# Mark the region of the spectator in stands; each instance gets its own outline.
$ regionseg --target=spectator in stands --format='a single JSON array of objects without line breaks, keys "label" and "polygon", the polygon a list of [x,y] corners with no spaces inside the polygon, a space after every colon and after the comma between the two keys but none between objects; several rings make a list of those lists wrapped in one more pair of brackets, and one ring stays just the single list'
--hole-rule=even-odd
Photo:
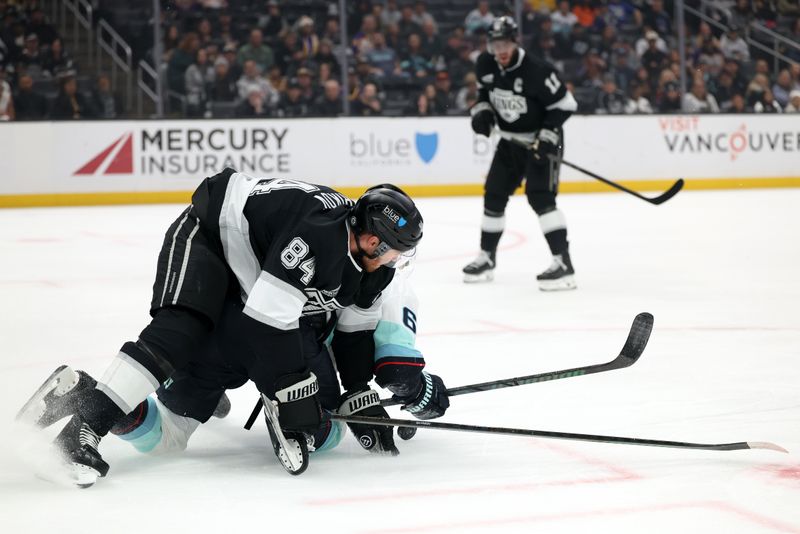
[{"label": "spectator in stands", "polygon": [[300,42],[300,49],[302,53],[301,60],[308,60],[314,58],[318,52],[319,48],[319,39],[315,32],[314,23],[313,18],[306,16],[301,16],[296,23],[297,28],[298,38]]},{"label": "spectator in stands", "polygon": [[412,79],[422,81],[430,77],[432,73],[433,67],[432,63],[426,58],[421,48],[421,40],[418,34],[414,33],[408,36],[408,49],[406,53],[406,57],[402,60],[400,65],[402,70],[408,74]]},{"label": "spectator in stands", "polygon": [[404,4],[401,8],[401,18],[398,24],[399,32],[402,37],[407,39],[407,37],[414,33],[419,34],[421,33],[421,27],[416,22],[414,18],[414,13],[412,5],[410,4]]},{"label": "spectator in stands", "polygon": [[230,62],[224,57],[218,57],[214,63],[214,77],[208,92],[209,100],[217,102],[234,102],[238,97],[237,79],[232,76],[230,68]]},{"label": "spectator in stands", "polygon": [[323,93],[317,99],[312,108],[312,115],[322,117],[339,117],[342,113],[342,98],[340,85],[338,81],[334,80],[328,80],[325,84]]},{"label": "spectator in stands", "polygon": [[[555,43],[556,47],[553,52],[558,59],[573,60],[577,60],[583,58],[591,48],[585,27],[580,24],[574,24],[569,35],[555,34]],[[572,73],[564,73],[569,75]]]},{"label": "spectator in stands", "polygon": [[435,100],[434,106],[438,114],[443,115],[449,114],[450,110],[456,110],[455,101],[455,95],[453,91],[450,77],[447,71],[443,70],[436,73],[434,82],[435,92],[434,100]]},{"label": "spectator in stands", "polygon": [[269,70],[266,77],[268,81],[274,90],[280,93],[286,90],[286,77],[284,77],[280,67],[275,63]]},{"label": "spectator in stands", "polygon": [[711,47],[717,49],[719,48],[719,41],[712,31],[710,25],[704,21],[699,26],[698,34],[693,38],[693,47],[692,54],[696,57],[704,47],[709,47],[709,43],[711,43]]},{"label": "spectator in stands", "polygon": [[284,32],[288,30],[288,23],[281,13],[281,9],[278,1],[274,0],[269,0],[266,4],[266,8],[265,13],[260,15],[257,21],[257,25],[265,39],[274,44]]},{"label": "spectator in stands", "polygon": [[668,36],[672,35],[672,26],[673,16],[665,11],[663,0],[649,0],[649,10],[646,2],[645,6],[646,12],[644,16],[643,24],[644,26],[656,31],[659,35]]},{"label": "spectator in stands", "polygon": [[386,45],[384,36],[380,33],[373,34],[373,49],[365,55],[375,74],[382,77],[401,76],[402,72],[397,54],[394,50]]},{"label": "spectator in stands", "polygon": [[625,112],[628,103],[628,99],[625,94],[618,88],[613,75],[607,73],[603,78],[603,84],[602,89],[598,96],[595,108],[595,113],[600,114],[621,114]]},{"label": "spectator in stands", "polygon": [[777,24],[777,11],[772,0],[753,0],[753,11],[755,20],[761,23],[770,29],[774,30]]},{"label": "spectator in stands", "polygon": [[477,78],[474,72],[468,72],[463,78],[463,85],[456,94],[455,103],[456,109],[463,112],[467,112],[478,100],[478,91]]},{"label": "spectator in stands", "polygon": [[260,73],[265,73],[275,61],[274,54],[272,48],[263,43],[263,35],[260,29],[255,28],[251,30],[249,37],[248,43],[242,46],[237,53],[237,62],[243,66],[249,60],[254,61],[258,67]]},{"label": "spectator in stands", "polygon": [[680,112],[682,108],[679,87],[678,83],[674,81],[670,81],[665,84],[664,85],[659,98],[658,107],[659,112],[664,113],[669,113]]},{"label": "spectator in stands", "polygon": [[281,68],[282,72],[288,75],[293,75],[299,64],[303,54],[297,34],[293,31],[289,31],[284,34],[282,41],[277,45],[275,54],[276,62]]},{"label": "spectator in stands", "polygon": [[630,87],[632,83],[636,80],[636,71],[631,66],[633,54],[624,42],[618,42],[613,50],[612,59],[612,66],[611,70],[616,84],[621,90],[625,90]]},{"label": "spectator in stands", "polygon": [[425,117],[434,116],[435,113],[424,91],[417,95],[413,105],[407,110],[406,115],[410,116]]},{"label": "spectator in stands", "polygon": [[196,28],[196,32],[200,41],[201,47],[205,47],[211,44],[215,41],[212,34],[212,27],[210,22],[208,18],[201,18],[197,23]]},{"label": "spectator in stands", "polygon": [[387,27],[391,24],[397,24],[401,19],[401,14],[396,0],[387,0],[381,13],[380,18],[380,26],[385,29]]},{"label": "spectator in stands", "polygon": [[303,117],[308,115],[308,106],[301,96],[301,88],[296,78],[292,78],[287,83],[286,93],[282,94],[275,114],[279,117],[289,118],[298,117]]},{"label": "spectator in stands", "polygon": [[167,69],[167,74],[168,88],[173,91],[181,95],[185,94],[185,73],[188,68],[194,61],[195,56],[200,46],[199,39],[194,32],[189,32],[183,36],[179,45],[174,51],[169,61]]},{"label": "spectator in stands", "polygon": [[651,78],[655,78],[658,73],[669,65],[667,54],[658,48],[658,36],[655,32],[651,31],[647,34],[648,49],[641,55],[641,65],[646,68]]},{"label": "spectator in stands", "polygon": [[745,27],[749,24],[753,17],[753,12],[751,2],[751,0],[736,0],[735,5],[730,10],[730,17],[728,21],[729,26]]},{"label": "spectator in stands", "polygon": [[397,24],[393,23],[384,28],[383,34],[387,45],[394,50],[401,57],[405,55],[407,44],[407,40],[404,40],[400,34],[399,28]]},{"label": "spectator in stands", "polygon": [[485,32],[490,26],[495,17],[490,10],[488,0],[480,0],[476,8],[469,12],[464,21],[465,30],[467,35],[472,35]]},{"label": "spectator in stands", "polygon": [[301,97],[310,105],[317,100],[318,93],[313,81],[313,76],[311,70],[305,67],[302,67],[297,70],[296,75],[301,91]]},{"label": "spectator in stands", "polygon": [[269,116],[269,110],[262,95],[257,89],[253,88],[246,98],[240,102],[235,111],[235,116],[241,118],[261,118]]},{"label": "spectator in stands", "polygon": [[748,45],[745,41],[739,34],[739,28],[736,26],[731,26],[725,34],[723,34],[719,42],[721,51],[725,58],[730,58],[745,62],[750,61],[750,54]]},{"label": "spectator in stands", "polygon": [[[800,43],[800,16],[798,16],[791,25],[791,30],[788,36],[789,39],[796,43]],[[800,65],[800,49],[792,46],[783,46],[783,53],[792,60]]]},{"label": "spectator in stands", "polygon": [[666,54],[667,54],[669,50],[665,40],[656,32],[653,30],[646,30],[636,42],[635,47],[636,54],[640,59],[650,48],[650,41],[655,39],[656,43],[656,48]]},{"label": "spectator in stands", "polygon": [[374,36],[378,31],[377,23],[374,17],[370,14],[363,17],[360,29],[354,36],[352,43],[356,55],[365,55],[373,49]]},{"label": "spectator in stands", "polygon": [[727,111],[731,113],[745,113],[749,111],[746,106],[746,102],[744,96],[741,94],[737,93],[732,96],[731,101],[731,106]]},{"label": "spectator in stands", "polygon": [[578,17],[570,9],[569,2],[566,0],[561,0],[558,4],[558,10],[551,14],[550,18],[552,22],[552,30],[554,34],[559,35],[566,36],[570,34],[574,25],[578,23]]},{"label": "spectator in stands", "polygon": [[110,79],[107,74],[100,74],[97,78],[91,94],[91,102],[96,118],[103,119],[119,119],[123,110],[121,97],[112,89]]},{"label": "spectator in stands", "polygon": [[467,44],[462,44],[459,50],[459,55],[448,63],[447,63],[446,67],[452,78],[456,80],[464,80],[468,73],[474,72],[475,65],[470,58],[471,49]]},{"label": "spectator in stands", "polygon": [[357,99],[351,105],[351,114],[354,116],[380,116],[382,113],[382,105],[378,95],[377,87],[371,83],[367,83],[362,89]]},{"label": "spectator in stands", "polygon": [[[426,21],[421,24],[422,32],[420,36],[421,42],[421,49],[427,51],[430,60],[435,64],[439,63],[442,54],[443,48],[441,39],[437,32],[435,24],[431,21]],[[441,63],[442,69],[445,63]]]},{"label": "spectator in stands", "polygon": [[701,76],[696,76],[692,84],[691,91],[684,96],[682,110],[687,113],[719,113],[719,107],[715,98],[711,94],[707,92],[705,83]]},{"label": "spectator in stands", "polygon": [[[228,43],[234,43],[238,42],[238,35],[235,35],[233,27],[233,20],[230,13],[222,12],[217,17],[217,30],[216,34],[217,38],[217,42],[220,47],[224,47]],[[233,62],[229,60],[231,70],[234,67]]]},{"label": "spectator in stands", "polygon": [[190,117],[198,117],[203,115],[206,109],[207,97],[207,87],[213,79],[214,73],[214,69],[208,61],[206,49],[200,48],[196,54],[195,61],[187,69],[185,73],[185,83],[187,108],[187,112]]},{"label": "spectator in stands", "polygon": [[785,108],[785,113],[800,113],[800,89],[795,89],[790,92],[789,98],[789,102]]},{"label": "spectator in stands", "polygon": [[44,55],[41,51],[39,44],[39,40],[37,34],[28,34],[25,38],[25,44],[19,58],[19,70],[23,70],[36,77],[42,76],[43,72]]},{"label": "spectator in stands", "polygon": [[0,69],[0,121],[15,121],[15,115],[14,102],[10,84],[5,79],[5,72]]},{"label": "spectator in stands", "polygon": [[771,89],[767,88],[761,94],[761,99],[755,103],[753,108],[755,113],[782,113],[784,108],[775,100]]},{"label": "spectator in stands", "polygon": [[433,32],[438,34],[438,29],[436,21],[432,14],[428,12],[426,3],[422,0],[417,0],[414,5],[412,19],[419,27],[424,29],[425,25],[429,23],[433,26]]},{"label": "spectator in stands", "polygon": [[595,20],[595,8],[593,4],[593,0],[574,0],[573,5],[572,12],[576,15],[578,24],[585,28],[593,27]]},{"label": "spectator in stands", "polygon": [[34,34],[38,36],[39,42],[42,46],[49,46],[55,39],[59,38],[59,34],[53,25],[47,23],[43,10],[38,7],[34,7],[30,14],[30,18],[25,30],[26,35]]},{"label": "spectator in stands", "polygon": [[321,39],[320,42],[318,52],[315,59],[317,64],[321,65],[325,63],[329,63],[333,75],[338,76],[341,71],[338,59],[334,53],[333,48],[333,43],[328,39]]},{"label": "spectator in stands", "polygon": [[772,93],[775,99],[781,106],[785,108],[789,102],[789,95],[793,88],[792,83],[791,75],[788,69],[783,69],[779,73],[775,83],[772,87]]},{"label": "spectator in stands", "polygon": [[732,82],[734,93],[744,94],[747,87],[747,82],[741,73],[740,64],[736,61],[732,59],[727,59],[724,64],[722,71],[728,73],[732,79]]},{"label": "spectator in stands", "polygon": [[180,45],[180,32],[177,24],[170,24],[164,32],[163,43],[163,58],[168,63],[174,50]]},{"label": "spectator in stands", "polygon": [[50,45],[49,49],[45,54],[42,62],[42,66],[44,73],[51,77],[55,77],[57,72],[68,69],[74,69],[74,64],[72,59],[63,49],[61,38],[55,38]]},{"label": "spectator in stands", "polygon": [[269,107],[275,104],[280,96],[277,93],[265,78],[260,75],[257,64],[254,60],[247,60],[244,64],[244,71],[242,76],[237,82],[237,91],[240,99],[248,101],[253,93],[258,93],[261,97],[263,101],[264,107]]},{"label": "spectator in stands", "polygon": [[223,50],[223,57],[228,61],[228,71],[230,76],[236,81],[241,77],[243,70],[237,61],[237,47],[235,43],[229,42],[224,45]]},{"label": "spectator in stands", "polygon": [[91,103],[77,90],[77,82],[75,76],[71,74],[65,74],[61,80],[61,84],[60,91],[53,104],[51,116],[53,120],[73,120],[93,118],[93,111]]},{"label": "spectator in stands", "polygon": [[614,27],[619,31],[631,33],[630,32],[642,26],[643,18],[641,12],[628,0],[607,0],[608,11],[612,18]]},{"label": "spectator in stands", "polygon": [[645,84],[634,82],[631,88],[631,95],[627,102],[625,109],[625,114],[652,114],[653,110],[650,101],[646,98],[646,93],[649,92],[649,87]]},{"label": "spectator in stands", "polygon": [[722,112],[726,112],[730,110],[733,104],[732,101],[734,95],[738,94],[733,84],[733,79],[729,73],[723,70],[715,81],[712,92]]},{"label": "spectator in stands", "polygon": [[14,103],[16,116],[16,121],[39,120],[45,119],[48,114],[48,106],[47,101],[43,95],[36,93],[33,89],[33,80],[31,76],[27,74],[21,74],[18,79],[18,88]]},{"label": "spectator in stands", "polygon": [[341,35],[339,21],[337,17],[329,16],[326,20],[322,33],[320,35],[320,40],[329,40],[332,44],[332,48],[336,45],[338,46],[341,41]]}]

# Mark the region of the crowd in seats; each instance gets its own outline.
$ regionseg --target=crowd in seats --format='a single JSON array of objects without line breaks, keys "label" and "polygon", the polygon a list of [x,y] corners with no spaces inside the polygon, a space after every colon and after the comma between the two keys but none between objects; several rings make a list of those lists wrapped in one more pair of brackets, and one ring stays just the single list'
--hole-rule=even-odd
[{"label": "crowd in seats", "polygon": [[119,98],[112,88],[111,80],[104,74],[93,76],[82,74],[77,63],[66,48],[59,32],[49,21],[38,2],[29,0],[15,2],[0,0],[0,92],[0,120],[41,120],[112,119],[121,117],[123,109]]},{"label": "crowd in seats", "polygon": [[[96,0],[97,8],[134,47],[134,56],[159,64],[166,82],[170,117],[334,117],[343,115],[342,82],[346,78],[350,116],[426,116],[465,115],[478,97],[478,83],[473,72],[476,57],[487,49],[486,31],[494,17],[508,13],[514,2],[479,0],[357,0],[346,2],[348,35],[342,40],[338,0],[176,0],[166,3],[161,18],[164,48],[162,57],[152,58],[152,14],[138,4]],[[765,113],[796,112],[800,106],[800,9],[794,0],[715,0],[710,11],[702,0],[686,0],[686,6],[704,10],[728,32],[688,14],[686,93],[681,99],[680,68],[672,0],[526,0],[522,19],[523,47],[555,65],[577,99],[580,113],[606,114],[756,112]],[[33,10],[0,22],[0,44],[10,38],[15,49],[11,82],[0,83],[0,117],[4,100],[35,99],[24,74],[40,64],[40,73],[67,57],[54,30]],[[100,117],[120,115],[113,96],[98,80],[93,94],[64,82],[58,97],[48,100],[43,118],[71,118]],[[761,38],[748,28],[753,20],[799,44],[795,47],[781,42],[779,51],[790,60],[777,62],[747,41]],[[37,45],[50,60],[33,60]],[[42,42],[27,49],[27,40],[32,33]],[[21,31],[14,21],[26,20]]]}]

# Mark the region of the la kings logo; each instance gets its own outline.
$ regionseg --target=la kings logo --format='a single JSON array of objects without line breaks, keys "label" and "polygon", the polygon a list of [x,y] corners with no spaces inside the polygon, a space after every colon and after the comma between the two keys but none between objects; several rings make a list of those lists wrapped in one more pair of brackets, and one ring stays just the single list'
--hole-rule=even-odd
[{"label": "la kings logo", "polygon": [[490,101],[495,110],[505,122],[511,123],[517,120],[528,111],[526,98],[524,96],[515,94],[510,90],[494,88],[489,94]]}]

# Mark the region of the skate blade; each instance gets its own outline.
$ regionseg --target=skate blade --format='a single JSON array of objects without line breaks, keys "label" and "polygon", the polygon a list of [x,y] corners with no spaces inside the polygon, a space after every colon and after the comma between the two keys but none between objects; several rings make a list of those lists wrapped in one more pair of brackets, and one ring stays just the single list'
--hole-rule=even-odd
[{"label": "skate blade", "polygon": [[52,392],[57,396],[62,396],[73,388],[79,379],[79,375],[72,369],[66,365],[62,365],[54,371],[23,406],[16,415],[15,421],[25,424],[32,425],[37,425],[46,411],[45,397]]},{"label": "skate blade", "polygon": [[464,273],[463,283],[483,283],[490,282],[494,280],[494,276],[493,271],[489,271],[479,274],[470,274]]},{"label": "skate blade", "polygon": [[540,291],[563,291],[576,289],[577,286],[573,275],[568,275],[555,280],[538,280]]}]

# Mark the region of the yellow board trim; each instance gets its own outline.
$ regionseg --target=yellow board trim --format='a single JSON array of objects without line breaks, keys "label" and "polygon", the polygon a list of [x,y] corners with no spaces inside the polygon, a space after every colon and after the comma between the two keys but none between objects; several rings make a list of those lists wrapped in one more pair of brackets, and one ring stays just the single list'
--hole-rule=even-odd
[{"label": "yellow board trim", "polygon": [[[162,192],[124,192],[0,195],[0,208],[79,206],[170,203],[185,204],[191,200],[191,191],[164,191]],[[692,190],[771,188],[783,188],[800,187],[800,177],[750,178],[752,177],[723,179],[687,179],[684,189]],[[483,184],[448,184],[444,185],[410,185],[401,187],[414,197],[463,196],[479,196],[483,194]],[[618,190],[600,182],[566,182],[560,184],[560,193],[586,193],[613,192]],[[633,180],[619,182],[624,186],[637,191],[664,191],[673,184],[675,180]],[[358,187],[335,187],[339,192],[351,197],[358,197],[367,187]]]}]

